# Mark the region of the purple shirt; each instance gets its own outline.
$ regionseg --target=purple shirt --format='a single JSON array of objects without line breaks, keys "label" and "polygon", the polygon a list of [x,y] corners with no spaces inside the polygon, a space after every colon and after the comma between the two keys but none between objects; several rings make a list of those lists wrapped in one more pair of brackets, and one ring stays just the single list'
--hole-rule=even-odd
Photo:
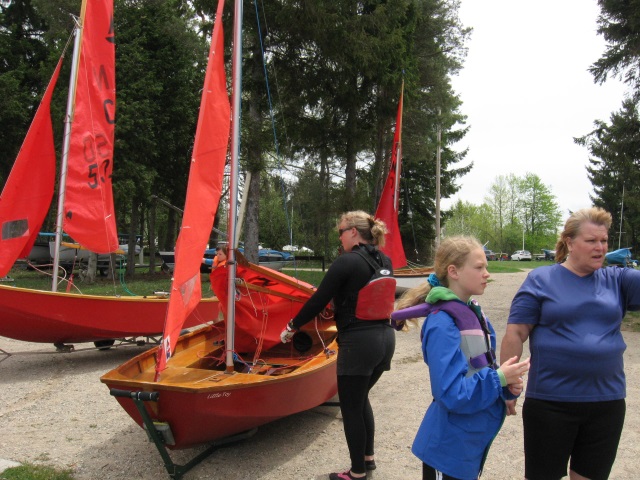
[{"label": "purple shirt", "polygon": [[514,298],[511,307],[508,323],[535,325],[529,337],[531,360],[526,396],[543,400],[573,402],[587,402],[617,400],[626,397],[626,384],[624,372],[623,355],[626,346],[620,330],[622,320],[627,310],[640,310],[640,272],[630,268],[610,267],[601,268],[586,276],[580,277],[559,264],[546,267],[539,267],[530,273]]}]

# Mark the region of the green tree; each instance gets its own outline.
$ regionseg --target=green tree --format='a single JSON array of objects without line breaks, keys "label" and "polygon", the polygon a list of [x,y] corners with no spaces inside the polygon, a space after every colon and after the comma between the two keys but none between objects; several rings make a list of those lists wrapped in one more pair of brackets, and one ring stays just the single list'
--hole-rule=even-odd
[{"label": "green tree", "polygon": [[0,114],[0,143],[3,147],[0,153],[0,185],[4,183],[16,157],[38,105],[54,69],[55,63],[48,62],[49,56],[48,48],[44,36],[48,28],[45,18],[40,15],[30,0],[6,2],[0,3],[0,59]]},{"label": "green tree", "polygon": [[529,173],[521,178],[511,174],[507,176],[498,176],[490,186],[484,203],[479,206],[459,201],[450,209],[445,226],[446,236],[458,234],[472,235],[483,243],[489,242],[488,247],[494,251],[511,253],[524,247],[534,253],[543,248],[554,247],[557,236],[557,232],[561,219],[560,211],[553,194],[537,175]]},{"label": "green tree", "polygon": [[[374,211],[388,163],[401,80],[405,81],[404,149],[405,153],[400,221],[406,249],[425,259],[429,253],[433,236],[436,142],[437,130],[442,130],[442,195],[445,199],[457,190],[456,180],[473,166],[458,167],[467,152],[457,153],[450,147],[466,133],[460,100],[451,89],[449,77],[461,68],[467,31],[457,18],[458,0],[376,0],[372,2],[281,0],[260,5],[261,27],[256,20],[255,4],[245,2],[242,165],[258,186],[250,189],[247,244],[256,243],[261,230],[275,242],[286,236],[267,233],[264,219],[275,214],[276,182],[270,175],[287,176],[282,211],[301,208],[297,220],[277,228],[288,229],[286,238],[303,238],[315,251],[333,254],[335,220],[340,212],[354,207]],[[114,186],[119,231],[141,234],[151,215],[150,194],[155,194],[180,208],[184,202],[189,156],[192,146],[214,4],[200,0],[115,0],[117,111]],[[0,174],[9,170],[32,114],[73,23],[68,12],[78,13],[77,0],[24,0],[20,2],[1,2],[0,45],[6,60],[0,72],[1,101],[6,103],[0,114],[3,127],[23,124],[13,132],[5,127],[5,158],[0,158]],[[156,232],[160,248],[173,248],[178,220],[173,211],[160,208],[147,242],[154,244]],[[55,94],[54,114],[62,118],[66,96]],[[230,39],[232,8],[225,9],[225,36]],[[271,91],[267,93],[263,71],[269,71]],[[280,145],[274,145],[272,130],[278,131]],[[271,100],[275,117],[273,125],[269,113]],[[265,203],[265,214],[259,210],[261,197]],[[23,88],[26,77],[35,87]],[[11,35],[29,30],[30,35]]]},{"label": "green tree", "polygon": [[625,99],[620,110],[611,114],[610,124],[597,119],[594,123],[594,130],[588,134],[573,140],[586,147],[590,153],[588,173],[596,194],[591,197],[595,205],[607,209],[613,216],[615,228],[610,233],[610,245],[639,247],[640,207],[639,203],[640,179],[637,175],[640,158],[638,108],[640,97],[640,13],[638,0],[598,0],[601,11],[598,21],[598,32],[607,42],[605,53],[589,68],[596,82],[603,83],[611,76],[621,78],[631,89],[630,98]]},{"label": "green tree", "polygon": [[[610,233],[610,246],[633,247],[635,252],[640,246],[640,118],[637,105],[633,100],[627,99],[620,110],[610,115],[610,122],[596,121],[592,132],[582,137],[574,139],[579,144],[586,147],[590,153],[588,175],[596,193],[591,197],[594,204],[607,210],[612,214],[615,226]],[[620,239],[621,229],[623,233]]]},{"label": "green tree", "polygon": [[[416,11],[416,25],[411,38],[410,59],[406,61],[415,68],[408,70],[405,88],[405,114],[403,124],[403,167],[401,197],[400,227],[406,252],[415,252],[417,263],[429,263],[435,231],[436,158],[439,146],[441,162],[440,192],[441,198],[448,198],[460,190],[456,180],[470,171],[474,164],[458,166],[466,157],[467,151],[457,152],[451,147],[463,138],[467,131],[465,125],[466,119],[460,111],[461,101],[453,91],[449,79],[461,68],[466,52],[464,44],[470,33],[469,29],[463,27],[458,17],[459,2],[421,1],[414,3]],[[441,145],[437,140],[439,130],[441,134]]]},{"label": "green tree", "polygon": [[557,238],[557,231],[561,221],[561,214],[554,196],[548,187],[542,183],[541,179],[536,174],[526,173],[520,183],[520,212],[525,238],[525,248],[531,250],[533,254],[538,253],[540,249],[555,245]]},{"label": "green tree", "polygon": [[494,228],[492,220],[494,213],[492,209],[488,204],[484,203],[478,206],[466,201],[458,200],[452,207],[449,212],[449,217],[446,224],[445,232],[446,236],[464,235],[474,237],[483,244],[488,243],[490,249],[497,249],[492,241]]},{"label": "green tree", "polygon": [[[207,51],[205,41],[191,25],[193,13],[180,7],[183,3],[178,0],[142,0],[138,1],[116,0],[114,17],[116,36],[116,81],[118,86],[114,181],[114,192],[120,226],[130,225],[129,231],[141,233],[150,195],[155,193],[176,206],[183,207],[186,193],[186,184],[195,129]],[[175,241],[175,230],[167,227],[165,238],[161,238],[161,247],[172,249]],[[167,218],[176,218],[171,210]],[[130,221],[138,217],[136,224]]]},{"label": "green tree", "polygon": [[638,93],[640,86],[640,6],[637,0],[597,0],[602,12],[598,18],[598,33],[603,36],[607,43],[606,49],[601,58],[594,63],[589,69],[597,83],[602,83],[607,80],[608,76],[619,76]]},{"label": "green tree", "polygon": [[493,213],[494,235],[495,242],[492,244],[492,248],[499,251],[504,251],[504,229],[509,219],[512,218],[510,211],[512,207],[511,190],[510,190],[507,177],[501,175],[496,178],[489,188],[489,192],[485,198],[485,202],[491,207]]}]

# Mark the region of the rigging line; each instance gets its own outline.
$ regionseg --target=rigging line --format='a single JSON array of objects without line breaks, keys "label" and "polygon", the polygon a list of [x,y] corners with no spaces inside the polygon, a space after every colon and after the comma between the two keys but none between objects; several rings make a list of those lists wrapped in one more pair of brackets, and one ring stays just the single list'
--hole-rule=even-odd
[{"label": "rigging line", "polygon": [[[284,135],[287,145],[291,145],[291,141],[289,139],[287,131],[287,127],[286,122],[283,111],[281,109],[281,118],[282,130],[284,131]],[[265,27],[265,32],[266,30],[268,36],[269,28],[267,22],[267,18],[265,14],[264,1],[260,0],[260,2],[262,5],[262,15]],[[275,87],[278,97],[278,99],[282,97],[280,93],[279,84],[277,78],[277,73],[274,68],[273,72]]]},{"label": "rigging line", "polygon": [[[270,116],[271,120],[278,166],[282,164],[279,148],[273,111],[273,105],[269,83],[264,52],[264,47],[259,13],[257,0],[254,0],[258,32],[258,36],[260,43],[264,74],[268,100]],[[288,213],[285,188],[284,187],[284,179],[282,175],[280,175],[280,181],[283,198],[283,204],[286,224],[288,229],[290,244],[293,245],[292,234],[292,225]]]}]

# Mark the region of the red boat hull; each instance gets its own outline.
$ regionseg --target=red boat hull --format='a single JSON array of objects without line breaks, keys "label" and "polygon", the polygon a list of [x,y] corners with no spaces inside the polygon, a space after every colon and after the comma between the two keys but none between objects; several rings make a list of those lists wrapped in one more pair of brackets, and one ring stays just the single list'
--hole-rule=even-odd
[{"label": "red boat hull", "polygon": [[[337,394],[336,360],[337,356],[337,345],[334,339],[327,346],[331,354],[327,355],[320,348],[316,354],[300,362],[299,353],[293,362],[299,363],[299,369],[287,374],[275,376],[236,372],[228,374],[221,370],[206,369],[202,361],[187,365],[181,361],[181,350],[198,350],[200,358],[212,358],[217,355],[206,351],[223,338],[223,333],[216,333],[216,325],[197,331],[180,338],[175,359],[180,366],[168,367],[166,378],[154,383],[155,349],[143,353],[103,376],[100,380],[110,388],[133,391],[150,391],[159,392],[158,402],[146,402],[147,410],[154,421],[166,422],[170,428],[176,444],[167,446],[173,449],[182,449],[217,440],[249,430],[281,418],[319,406]],[[124,397],[117,397],[118,402],[137,423],[142,426],[142,419],[132,399]]]},{"label": "red boat hull", "polygon": [[[129,297],[110,297],[48,292],[0,285],[0,336],[23,341],[43,343],[73,343],[88,342],[129,337],[161,335],[163,329],[168,302],[168,298],[135,296]],[[216,298],[202,300],[194,312],[187,319],[183,327],[187,328],[218,319],[219,304]]]}]

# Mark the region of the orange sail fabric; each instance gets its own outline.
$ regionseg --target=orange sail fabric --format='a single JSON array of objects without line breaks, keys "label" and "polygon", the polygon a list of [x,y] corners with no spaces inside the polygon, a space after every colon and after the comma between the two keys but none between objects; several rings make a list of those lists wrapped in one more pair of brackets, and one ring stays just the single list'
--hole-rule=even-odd
[{"label": "orange sail fabric", "polygon": [[16,260],[28,256],[48,211],[54,192],[56,159],[50,110],[51,97],[56,84],[62,63],[61,57],[46,90],[0,197],[0,277],[6,276]]},{"label": "orange sail fabric", "polygon": [[398,107],[396,125],[393,143],[389,173],[385,183],[375,216],[385,222],[388,232],[385,238],[385,245],[381,250],[391,258],[393,267],[398,268],[406,266],[407,262],[403,246],[398,222],[400,179],[402,156],[401,140],[402,124],[403,102],[403,87],[402,89]]},{"label": "orange sail fabric", "polygon": [[[240,260],[237,266],[236,279],[240,279],[236,283],[234,346],[237,353],[254,353],[260,348],[267,350],[280,343],[280,333],[290,319],[294,317],[313,293],[314,289],[311,285],[268,268],[257,267],[249,268]],[[211,287],[219,301],[223,314],[227,319],[228,279],[228,267],[218,267],[211,273]]]},{"label": "orange sail fabric", "polygon": [[213,32],[192,157],[183,219],[175,250],[175,268],[162,344],[158,351],[157,376],[164,368],[173,351],[185,319],[201,300],[201,289],[200,266],[213,224],[214,218],[221,195],[223,178],[230,131],[230,105],[226,85],[226,78],[224,66],[224,48],[222,22],[224,0],[219,0]]},{"label": "orange sail fabric", "polygon": [[82,40],[78,71],[75,110],[72,123],[65,196],[63,228],[74,240],[93,252],[100,253],[114,252],[119,246],[116,227],[112,189],[113,154],[115,118],[115,43],[113,25],[113,0],[84,0],[81,15],[82,27]]}]

